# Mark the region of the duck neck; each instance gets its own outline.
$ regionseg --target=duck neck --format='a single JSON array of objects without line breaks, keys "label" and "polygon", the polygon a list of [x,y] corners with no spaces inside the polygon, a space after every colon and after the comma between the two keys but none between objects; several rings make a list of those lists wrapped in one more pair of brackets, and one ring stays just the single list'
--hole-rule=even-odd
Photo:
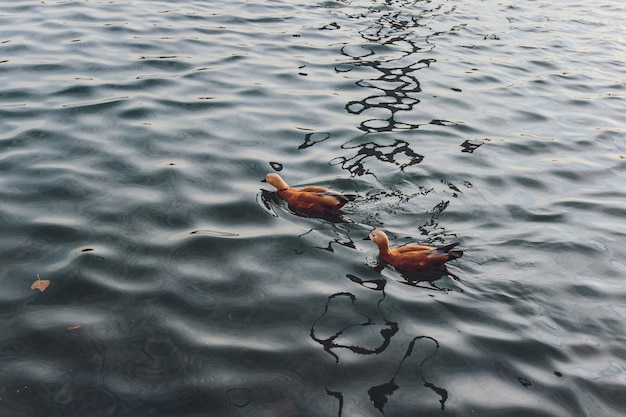
[{"label": "duck neck", "polygon": [[389,244],[385,242],[378,244],[379,252],[379,256],[382,258],[387,258],[391,256],[391,253]]}]

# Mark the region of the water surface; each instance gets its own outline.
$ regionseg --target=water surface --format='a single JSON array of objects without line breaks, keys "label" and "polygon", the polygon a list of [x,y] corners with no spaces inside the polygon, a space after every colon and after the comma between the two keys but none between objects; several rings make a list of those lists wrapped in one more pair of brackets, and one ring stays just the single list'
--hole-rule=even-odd
[{"label": "water surface", "polygon": [[[4,2],[0,7],[0,405],[1,416],[469,416],[621,416],[626,406],[625,273],[626,158],[624,5],[614,0],[597,2],[361,1],[118,2],[114,1]],[[450,264],[450,274],[403,274],[378,261],[373,243],[362,240],[373,227],[386,230],[394,245],[459,243],[466,255]],[[276,170],[292,185],[322,185],[358,196],[340,222],[294,214],[260,179]],[[37,279],[50,281],[44,292],[30,287]]]}]

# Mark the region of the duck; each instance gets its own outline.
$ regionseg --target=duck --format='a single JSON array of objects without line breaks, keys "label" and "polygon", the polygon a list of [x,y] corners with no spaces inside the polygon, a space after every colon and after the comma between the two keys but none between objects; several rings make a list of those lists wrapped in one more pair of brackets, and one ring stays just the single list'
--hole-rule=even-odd
[{"label": "duck", "polygon": [[354,199],[354,197],[330,190],[326,188],[317,186],[309,186],[299,189],[289,187],[287,183],[276,173],[268,173],[263,181],[268,183],[276,188],[279,196],[286,201],[291,208],[297,211],[308,213],[323,214],[339,214],[343,206]]},{"label": "duck", "polygon": [[451,250],[459,244],[454,243],[440,247],[426,246],[410,244],[399,247],[394,249],[390,248],[389,239],[386,233],[381,230],[375,229],[369,233],[367,240],[370,240],[377,245],[379,252],[379,258],[383,261],[393,266],[398,270],[402,271],[413,272],[441,269],[446,270],[445,262],[462,257],[464,251],[458,250]]}]

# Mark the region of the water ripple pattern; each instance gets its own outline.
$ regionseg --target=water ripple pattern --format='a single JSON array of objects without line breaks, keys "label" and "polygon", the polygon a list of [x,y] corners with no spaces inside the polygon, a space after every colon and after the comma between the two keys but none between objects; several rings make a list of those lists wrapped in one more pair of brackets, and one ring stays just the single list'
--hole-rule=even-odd
[{"label": "water ripple pattern", "polygon": [[[622,416],[626,407],[626,285],[626,226],[626,101],[624,4],[616,0],[582,3],[453,0],[221,1],[22,1],[0,3],[0,417],[387,416]],[[374,227],[385,230],[394,246],[414,242],[433,246],[458,242],[465,256],[448,263],[448,271],[404,273],[378,260],[376,246],[364,239]],[[338,216],[313,216],[293,211],[262,178],[276,171],[292,186],[325,186],[355,197]]]}]

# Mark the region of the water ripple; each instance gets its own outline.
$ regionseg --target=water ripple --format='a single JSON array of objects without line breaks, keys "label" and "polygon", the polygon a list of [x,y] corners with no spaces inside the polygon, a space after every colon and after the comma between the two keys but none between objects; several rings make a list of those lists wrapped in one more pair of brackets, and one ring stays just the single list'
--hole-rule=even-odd
[{"label": "water ripple", "polygon": [[[399,0],[350,2],[225,2],[178,4],[159,2],[15,2],[1,6],[0,65],[0,262],[0,402],[6,415],[138,415],[434,415],[620,415],[625,406],[623,392],[624,249],[624,92],[619,18],[625,7],[609,0],[593,6],[571,3],[565,13],[552,3],[525,4]],[[403,274],[379,262],[375,246],[362,240],[374,227],[386,229],[394,245],[460,243],[466,254],[444,274]],[[275,170],[296,186],[320,185],[356,195],[339,220],[297,214],[259,180]],[[43,291],[30,288],[37,277],[51,282]]]}]

